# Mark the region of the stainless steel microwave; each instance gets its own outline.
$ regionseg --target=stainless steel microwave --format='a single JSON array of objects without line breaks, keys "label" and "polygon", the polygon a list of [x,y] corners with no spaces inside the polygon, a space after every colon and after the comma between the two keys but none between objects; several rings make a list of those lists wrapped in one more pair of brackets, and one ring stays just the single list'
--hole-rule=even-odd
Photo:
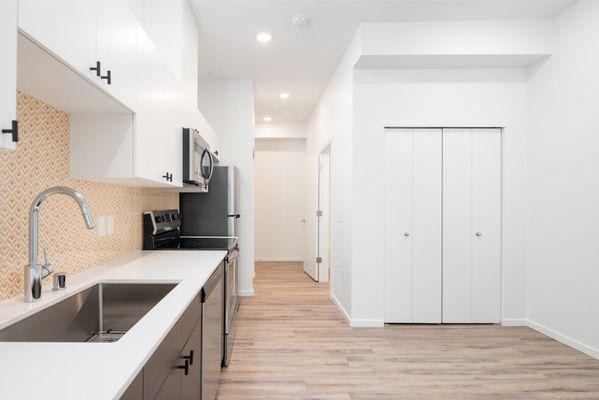
[{"label": "stainless steel microwave", "polygon": [[201,190],[208,191],[209,183],[213,173],[214,167],[218,160],[215,154],[211,152],[209,144],[202,138],[197,130],[190,128],[183,128],[183,182],[187,184],[198,186]]}]

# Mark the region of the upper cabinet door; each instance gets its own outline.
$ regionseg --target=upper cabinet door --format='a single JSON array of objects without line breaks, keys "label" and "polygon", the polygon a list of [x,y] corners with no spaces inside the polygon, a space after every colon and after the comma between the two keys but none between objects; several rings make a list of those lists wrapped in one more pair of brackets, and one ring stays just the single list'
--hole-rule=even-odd
[{"label": "upper cabinet door", "polygon": [[136,69],[137,59],[136,55],[137,45],[137,31],[138,25],[136,13],[136,2],[123,0],[103,0],[98,3],[97,13],[98,17],[97,24],[97,56],[102,65],[101,86],[131,110],[135,110],[136,104]]},{"label": "upper cabinet door", "polygon": [[[16,80],[17,48],[17,0],[0,0],[0,53],[2,56],[0,63],[0,130],[7,130],[12,128],[13,121],[16,120],[16,91],[17,87]],[[0,134],[0,148],[9,149],[15,149],[15,144],[12,139],[12,134],[8,133]]]},{"label": "upper cabinet door", "polygon": [[96,72],[89,69],[96,65],[97,43],[97,9],[96,0],[19,0],[18,22],[20,29],[36,42],[40,44],[59,59],[92,79],[96,79]]},{"label": "upper cabinet door", "polygon": [[[176,185],[181,179],[172,160],[172,152],[176,150],[173,143],[172,116],[170,112],[172,108],[167,82],[166,68],[161,61],[161,57],[154,45],[141,27],[138,30],[138,49],[137,56],[139,60],[137,74],[138,98],[135,119],[135,175],[146,180],[155,182],[160,186]],[[181,145],[177,151],[181,152]],[[173,177],[172,183],[169,177]]]}]

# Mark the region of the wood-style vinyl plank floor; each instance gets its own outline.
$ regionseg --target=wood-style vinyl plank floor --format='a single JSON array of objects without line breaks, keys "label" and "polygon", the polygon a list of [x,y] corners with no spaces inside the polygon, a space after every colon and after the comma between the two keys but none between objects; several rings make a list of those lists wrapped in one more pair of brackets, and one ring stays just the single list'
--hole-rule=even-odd
[{"label": "wood-style vinyl plank floor", "polygon": [[330,300],[328,285],[315,283],[304,273],[299,263],[258,263],[256,267],[255,296],[242,299],[237,322],[237,333],[230,366],[222,372],[218,400],[260,399],[287,400],[383,400],[398,399],[413,400],[436,399],[458,400],[483,399],[599,399],[599,360],[596,360],[525,327],[506,327],[491,325],[402,325],[368,329],[351,329]]}]

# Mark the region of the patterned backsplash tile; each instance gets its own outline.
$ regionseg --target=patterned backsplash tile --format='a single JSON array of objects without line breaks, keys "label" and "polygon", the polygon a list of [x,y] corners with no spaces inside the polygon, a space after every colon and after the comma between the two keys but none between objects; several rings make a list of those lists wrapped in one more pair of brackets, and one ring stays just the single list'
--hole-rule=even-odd
[{"label": "patterned backsplash tile", "polygon": [[[114,216],[114,235],[99,237],[97,230],[87,230],[77,205],[71,198],[64,196],[55,196],[45,201],[40,209],[40,256],[45,247],[56,271],[64,271],[68,274],[96,266],[141,248],[142,242],[142,212],[153,209],[178,208],[178,194],[167,190],[135,188],[73,179],[69,177],[69,114],[23,93],[17,93],[18,118],[20,126],[20,141],[15,151],[0,151],[0,300],[22,295],[23,285],[23,267],[27,264],[28,250],[28,213],[30,204],[37,193],[49,187],[57,185],[70,186],[81,192],[88,202],[97,225],[98,216]],[[47,279],[45,285],[52,283]]]}]

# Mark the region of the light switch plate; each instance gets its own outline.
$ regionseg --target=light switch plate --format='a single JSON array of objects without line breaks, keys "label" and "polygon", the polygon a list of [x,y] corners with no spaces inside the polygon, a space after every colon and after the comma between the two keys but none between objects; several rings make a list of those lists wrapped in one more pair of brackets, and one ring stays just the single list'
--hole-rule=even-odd
[{"label": "light switch plate", "polygon": [[102,237],[106,234],[106,220],[104,216],[99,216],[98,219],[98,234],[101,238]]},{"label": "light switch plate", "polygon": [[108,216],[107,219],[107,233],[109,236],[114,234],[114,217],[112,216]]}]

